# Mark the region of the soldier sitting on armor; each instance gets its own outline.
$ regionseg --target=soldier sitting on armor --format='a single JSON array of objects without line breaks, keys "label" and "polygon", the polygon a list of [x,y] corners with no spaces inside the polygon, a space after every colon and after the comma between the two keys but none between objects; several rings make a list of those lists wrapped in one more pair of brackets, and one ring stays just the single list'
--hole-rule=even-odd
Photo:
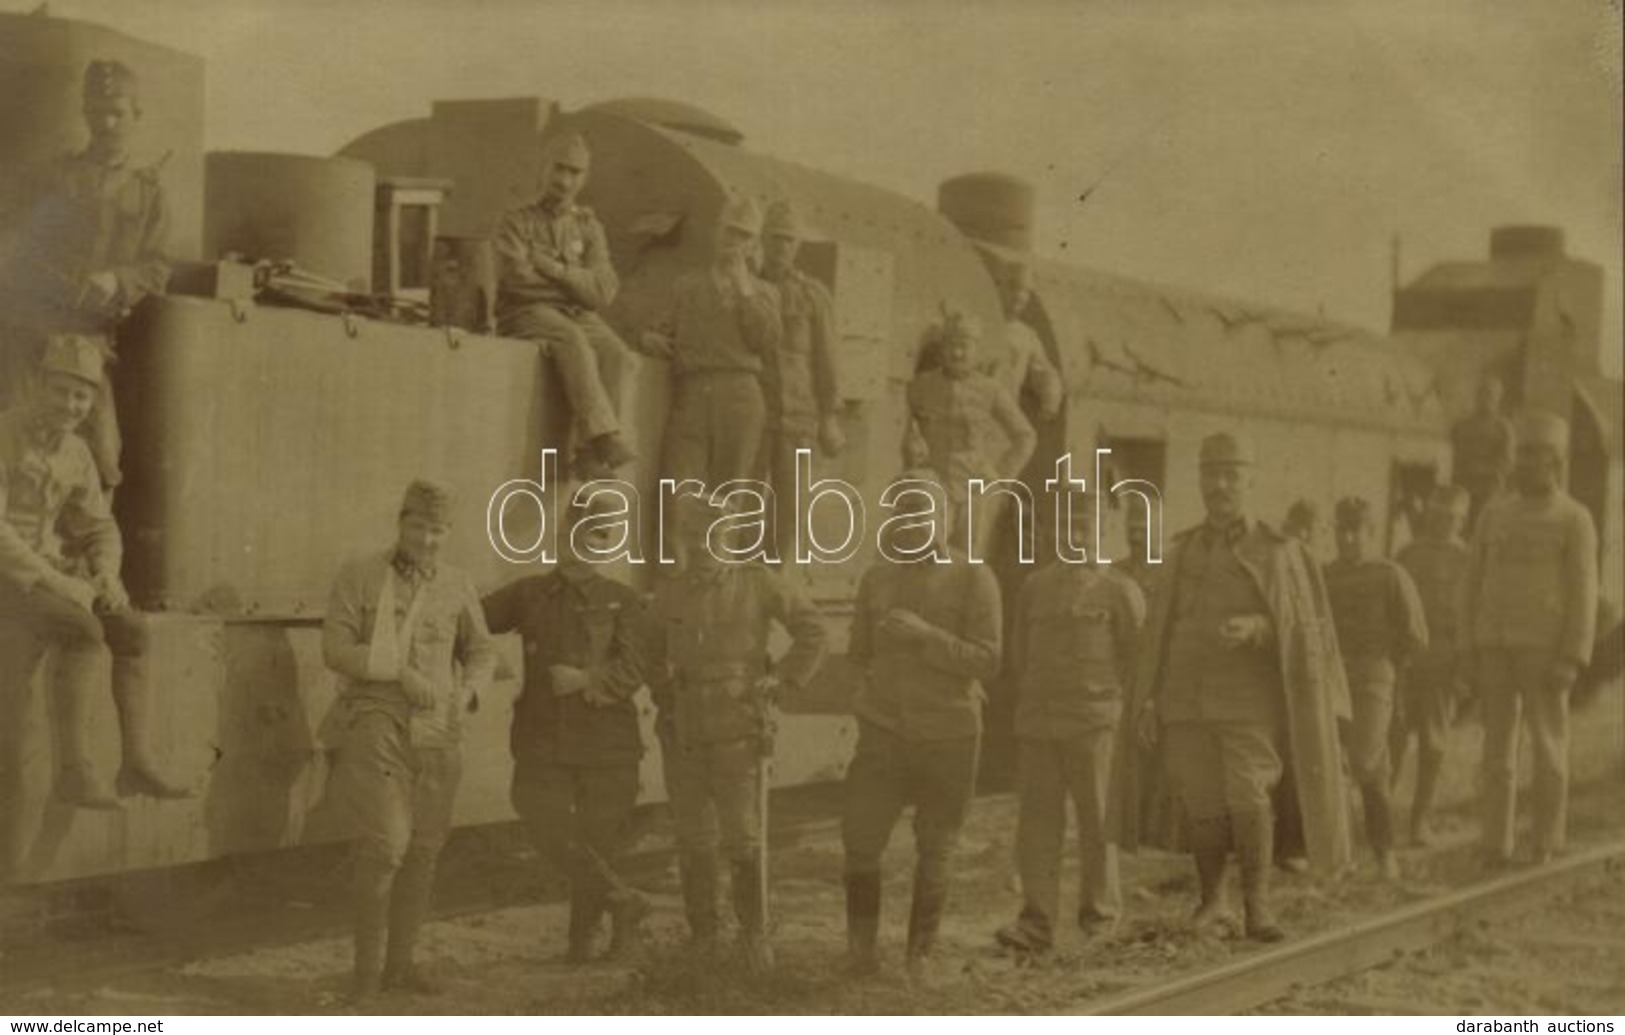
[{"label": "soldier sitting on armor", "polygon": [[1394,842],[1389,782],[1388,740],[1394,711],[1396,680],[1410,657],[1427,647],[1428,633],[1422,606],[1410,575],[1398,564],[1374,555],[1374,525],[1370,505],[1363,498],[1351,497],[1340,500],[1335,509],[1335,529],[1338,558],[1325,568],[1325,580],[1351,696],[1352,722],[1345,745],[1351,771],[1361,791],[1367,839],[1383,876],[1393,879],[1399,874]]},{"label": "soldier sitting on armor", "polygon": [[1401,677],[1390,739],[1391,773],[1396,780],[1413,731],[1417,741],[1417,772],[1409,826],[1410,841],[1422,847],[1430,843],[1428,819],[1442,766],[1453,709],[1463,675],[1456,667],[1458,647],[1458,598],[1469,552],[1459,535],[1469,505],[1467,490],[1454,485],[1437,488],[1421,518],[1420,535],[1399,552],[1395,561],[1411,575],[1423,606],[1428,632],[1428,646],[1415,657]]},{"label": "soldier sitting on armor", "polygon": [[543,192],[538,201],[506,213],[492,242],[497,268],[496,316],[498,333],[533,341],[553,360],[585,446],[576,463],[586,477],[608,475],[636,458],[622,440],[618,415],[623,385],[629,377],[636,357],[599,314],[613,302],[619,288],[602,225],[591,210],[575,203],[586,181],[591,156],[581,136],[571,133],[549,140],[542,158]]},{"label": "soldier sitting on armor", "polygon": [[[24,172],[0,198],[0,408],[22,397],[49,335],[62,332],[98,335],[110,359],[112,331],[138,302],[165,289],[170,270],[164,255],[169,219],[157,165],[137,166],[130,156],[131,139],[142,115],[137,78],[131,69],[117,61],[97,60],[85,67],[82,111],[91,140],[84,150]],[[102,486],[111,489],[121,482],[118,422],[110,382],[100,380],[96,403],[80,431],[90,445]]]},{"label": "soldier sitting on armor", "polygon": [[[104,356],[97,342],[77,334],[49,338],[30,399],[0,416],[0,674],[9,709],[23,701],[45,653],[55,652],[47,688],[59,735],[59,767],[53,793],[61,801],[87,808],[117,808],[117,802],[97,779],[88,753],[88,711],[101,686],[103,658],[112,654],[112,691],[122,730],[123,762],[115,782],[119,796],[186,797],[189,793],[160,776],[151,758],[151,697],[145,628],[133,615],[120,575],[122,538],[110,513],[88,445],[75,434],[94,406],[104,380]],[[7,749],[1,762],[14,764],[18,753]]]},{"label": "soldier sitting on armor", "polygon": [[[974,527],[976,548],[980,551],[997,523],[1001,495],[978,495],[973,501],[967,493],[970,479],[996,480],[1017,477],[1036,446],[1036,433],[1010,394],[995,379],[975,369],[980,329],[974,319],[958,312],[946,312],[942,323],[928,331],[925,349],[935,351],[940,365],[917,374],[908,386],[908,402],[911,418],[904,446],[905,461],[910,467],[927,466],[941,474],[960,524],[953,533],[955,545],[965,545],[967,523]],[[1001,439],[1006,444],[1003,453],[992,454],[992,443]]]},{"label": "soldier sitting on armor", "polygon": [[[1017,786],[1020,804],[1016,841],[1024,904],[1017,921],[997,931],[998,942],[1019,951],[1040,952],[1051,948],[1058,916],[1060,875],[1068,796],[1077,819],[1081,874],[1078,924],[1088,934],[1107,932],[1115,923],[1121,909],[1116,851],[1105,825],[1113,746],[1126,688],[1132,678],[1134,645],[1145,615],[1145,598],[1131,578],[1112,567],[1056,562],[1030,575],[1021,587],[1013,623],[1010,653],[1016,685]],[[1077,492],[1069,499],[1072,543],[1093,543],[1095,528],[1094,496]]]},{"label": "soldier sitting on armor", "polygon": [[984,360],[983,369],[1006,389],[1012,398],[1019,400],[1026,391],[1035,402],[1039,420],[1050,421],[1058,415],[1064,396],[1064,386],[1061,376],[1046,354],[1039,336],[1023,318],[1033,296],[1031,270],[1024,261],[1008,261],[997,264],[996,279],[1005,313],[1005,332],[1003,346]]}]

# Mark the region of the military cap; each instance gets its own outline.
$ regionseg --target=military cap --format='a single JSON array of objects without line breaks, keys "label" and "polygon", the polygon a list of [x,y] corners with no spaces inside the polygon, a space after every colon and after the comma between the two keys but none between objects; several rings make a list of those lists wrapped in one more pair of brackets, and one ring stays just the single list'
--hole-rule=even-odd
[{"label": "military cap", "polygon": [[1521,417],[1517,425],[1517,439],[1520,444],[1538,444],[1547,446],[1562,454],[1566,454],[1569,440],[1569,428],[1567,422],[1555,415],[1542,412],[1530,412]]},{"label": "military cap", "polygon": [[93,336],[74,334],[59,334],[50,337],[40,363],[41,370],[65,374],[99,386],[104,379],[105,353],[100,342]]},{"label": "military cap", "polygon": [[1335,522],[1340,527],[1346,527],[1362,525],[1366,523],[1370,517],[1371,507],[1368,501],[1363,498],[1351,496],[1340,499],[1335,506]]},{"label": "military cap", "polygon": [[112,99],[123,97],[138,102],[138,80],[133,70],[121,62],[114,60],[93,60],[86,65],[83,81],[83,94],[86,99]]},{"label": "military cap", "polygon": [[550,138],[544,147],[542,155],[542,164],[544,168],[555,163],[560,163],[576,168],[584,169],[589,167],[591,155],[584,138],[580,134],[572,132]]},{"label": "military cap", "polygon": [[733,196],[723,206],[719,220],[720,225],[744,231],[754,236],[760,235],[762,227],[762,216],[760,208],[752,198]]},{"label": "military cap", "polygon": [[1299,499],[1290,505],[1285,518],[1285,524],[1289,527],[1303,527],[1312,525],[1318,521],[1319,517],[1318,509],[1313,502],[1306,499]]},{"label": "military cap", "polygon": [[768,206],[764,215],[763,236],[776,236],[800,239],[804,236],[804,229],[795,208],[787,201],[777,201]]},{"label": "military cap", "polygon": [[1431,495],[1429,502],[1430,506],[1464,514],[1470,507],[1470,493],[1464,487],[1452,484],[1437,486]]},{"label": "military cap", "polygon": [[405,491],[400,508],[400,516],[413,514],[433,522],[445,524],[451,523],[455,499],[451,490],[443,485],[423,479],[412,481]]},{"label": "military cap", "polygon": [[980,322],[976,317],[957,309],[951,309],[944,307],[942,320],[937,329],[937,338],[944,342],[963,340],[974,342],[980,340],[982,330]]},{"label": "military cap", "polygon": [[1227,432],[1220,432],[1205,437],[1201,443],[1199,453],[1199,464],[1203,466],[1227,464],[1234,465],[1250,465],[1254,463],[1254,453],[1251,440],[1245,435]]}]

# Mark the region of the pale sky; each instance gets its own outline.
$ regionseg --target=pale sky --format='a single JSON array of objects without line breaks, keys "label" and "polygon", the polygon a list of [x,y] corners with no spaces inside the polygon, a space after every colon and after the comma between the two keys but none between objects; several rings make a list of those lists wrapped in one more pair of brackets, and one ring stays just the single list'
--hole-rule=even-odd
[{"label": "pale sky", "polygon": [[[1096,268],[1306,310],[1384,330],[1389,317],[1389,240],[1399,233],[1407,280],[1438,260],[1483,258],[1493,224],[1553,223],[1565,229],[1570,253],[1606,265],[1613,369],[1619,371],[1621,219],[1620,13],[1610,0],[1190,0],[984,2],[925,0],[883,3],[728,0],[717,2],[474,0],[50,0],[52,14],[94,20],[207,59],[207,148],[329,153],[374,126],[427,114],[431,99],[542,95],[571,108],[621,95],[663,95],[704,106],[741,127],[748,147],[934,201],[937,181],[961,172],[995,167],[1033,180],[1041,196],[1038,250]],[[1112,172],[1084,206],[1076,196],[1110,168]]]}]

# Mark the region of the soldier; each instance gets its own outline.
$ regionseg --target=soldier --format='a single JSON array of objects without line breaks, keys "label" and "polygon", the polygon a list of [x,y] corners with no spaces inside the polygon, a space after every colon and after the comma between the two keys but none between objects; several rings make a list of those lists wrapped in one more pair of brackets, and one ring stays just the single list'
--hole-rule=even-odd
[{"label": "soldier", "polygon": [[[1020,951],[1041,952],[1050,949],[1059,909],[1059,879],[1068,794],[1076,814],[1082,872],[1078,924],[1086,933],[1108,932],[1121,912],[1116,853],[1105,828],[1114,734],[1133,667],[1135,641],[1145,615],[1145,600],[1135,582],[1112,567],[1056,562],[1030,575],[1022,585],[1012,626],[1011,661],[1018,689],[1015,718],[1020,809],[1017,836],[1024,905],[1016,921],[996,932],[1000,943]],[[1071,502],[1072,542],[1092,542],[1095,528],[1093,495],[1077,492]]]},{"label": "soldier", "polygon": [[[633,696],[642,684],[641,605],[636,591],[603,575],[573,549],[565,549],[554,572],[520,579],[484,598],[484,619],[494,634],[519,631],[524,645],[524,688],[515,706],[510,742],[515,762],[510,800],[529,837],[546,860],[569,878],[571,890],[567,959],[575,963],[587,962],[606,906],[612,917],[611,955],[622,958],[634,948],[647,901],[624,881],[619,871],[639,790],[638,768],[643,749]],[[599,523],[585,528],[587,543],[603,549],[614,526]]]},{"label": "soldier", "polygon": [[[122,732],[122,764],[115,783],[118,796],[143,795],[162,799],[185,798],[190,793],[160,776],[150,750],[152,685],[148,677],[147,634],[120,579],[122,539],[109,510],[88,445],[75,434],[93,408],[104,381],[104,355],[95,339],[79,335],[52,335],[34,377],[34,391],[22,405],[0,414],[0,659],[0,685],[11,699],[7,707],[21,707],[44,654],[53,653],[47,685],[58,736],[59,766],[53,796],[69,804],[99,810],[119,807],[96,776],[87,744],[90,702],[102,689],[104,659],[111,653],[111,688]],[[16,764],[18,752],[7,750],[0,764]]]},{"label": "soldier", "polygon": [[437,860],[448,833],[461,770],[461,719],[490,681],[496,658],[474,586],[465,573],[439,561],[441,546],[450,529],[455,504],[447,488],[417,480],[404,491],[394,546],[347,563],[334,582],[323,627],[323,653],[326,664],[342,679],[338,697],[324,724],[324,740],[337,750],[334,778],[351,808],[356,828],[353,891],[355,898],[354,995],[365,1001],[382,989],[432,994],[437,987],[417,969],[413,957],[416,935],[429,906]]},{"label": "soldier", "polygon": [[1412,577],[1423,606],[1428,633],[1428,646],[1415,657],[1401,677],[1390,746],[1392,776],[1396,779],[1413,732],[1417,742],[1417,773],[1409,825],[1410,841],[1422,847],[1430,843],[1428,821],[1443,760],[1460,674],[1455,665],[1459,649],[1457,619],[1458,599],[1468,560],[1468,549],[1458,536],[1468,509],[1468,491],[1455,485],[1438,487],[1423,515],[1419,537],[1400,550],[1396,560]]},{"label": "soldier", "polygon": [[1152,564],[1148,561],[1149,522],[1150,518],[1148,508],[1130,504],[1124,511],[1124,527],[1127,552],[1123,558],[1114,562],[1115,567],[1135,582],[1145,600],[1150,600],[1164,565]]},{"label": "soldier", "polygon": [[599,314],[613,302],[619,288],[602,225],[591,210],[575,202],[587,179],[590,155],[583,138],[573,132],[550,139],[542,155],[543,193],[537,201],[506,213],[492,241],[498,276],[496,312],[498,333],[535,342],[554,362],[585,446],[577,462],[584,475],[608,475],[636,458],[622,440],[618,415],[623,385],[630,375],[636,358]]},{"label": "soldier", "polygon": [[1478,386],[1475,411],[1452,427],[1452,470],[1454,483],[1465,488],[1471,496],[1466,528],[1475,530],[1478,517],[1485,505],[1502,491],[1513,464],[1515,435],[1511,422],[1500,411],[1503,392],[1502,382],[1493,375],[1485,373]]},{"label": "soldier", "polygon": [[1485,725],[1483,764],[1484,849],[1491,865],[1505,865],[1513,854],[1519,715],[1526,716],[1534,751],[1534,860],[1542,864],[1564,848],[1568,789],[1568,702],[1577,675],[1589,662],[1593,646],[1598,585],[1595,529],[1589,512],[1561,487],[1569,427],[1561,418],[1531,413],[1521,422],[1514,471],[1515,491],[1488,504],[1472,541],[1463,592],[1462,670],[1474,672]]},{"label": "soldier", "polygon": [[[129,149],[142,117],[138,79],[129,67],[117,61],[95,60],[84,69],[82,114],[91,139],[85,149],[24,173],[12,186],[16,194],[1,202],[0,285],[0,408],[20,400],[49,335],[61,332],[100,336],[105,355],[112,356],[111,335],[120,321],[145,297],[163,292],[171,270],[164,254],[170,219],[157,165],[137,166]],[[96,403],[80,431],[90,445],[102,485],[110,490],[121,482],[118,422],[110,383],[102,377]]]},{"label": "soldier", "polygon": [[[968,480],[979,478],[989,481],[1017,477],[1036,446],[1036,433],[1012,397],[995,379],[976,371],[974,363],[980,332],[974,319],[951,311],[940,325],[928,332],[928,349],[933,341],[941,364],[916,375],[907,389],[911,419],[903,452],[910,466],[928,465],[945,479],[954,512],[961,522],[954,539],[964,543],[965,524],[975,508],[976,546],[979,552],[996,525],[1000,496],[978,496],[973,502],[968,495]],[[988,455],[995,425],[1006,444],[1003,454]]]},{"label": "soldier", "polygon": [[[949,550],[952,564],[877,562],[863,574],[858,590],[848,652],[864,676],[853,703],[859,726],[856,753],[847,771],[843,825],[849,964],[856,974],[872,973],[878,966],[876,947],[881,905],[881,859],[901,812],[912,805],[916,859],[907,943],[907,964],[912,978],[926,980],[949,890],[949,863],[974,792],[985,699],[984,682],[998,674],[1002,647],[1002,607],[999,586],[987,566],[967,562],[964,554],[947,543],[945,522],[937,525],[938,546]],[[936,512],[950,516],[947,492],[936,486]]]},{"label": "soldier", "polygon": [[778,289],[784,328],[777,348],[766,354],[761,378],[766,402],[767,437],[763,462],[776,495],[775,533],[782,555],[792,543],[795,499],[796,450],[817,448],[827,455],[838,455],[844,446],[832,300],[824,285],[796,268],[795,260],[804,232],[793,206],[781,201],[770,206],[764,219],[762,277]]},{"label": "soldier", "polygon": [[1362,795],[1367,839],[1384,877],[1395,879],[1400,874],[1393,848],[1393,828],[1389,790],[1388,738],[1393,717],[1396,679],[1409,657],[1427,647],[1428,632],[1417,590],[1406,570],[1394,562],[1373,555],[1374,524],[1370,506],[1363,498],[1349,497],[1339,501],[1334,514],[1338,558],[1325,568],[1325,580],[1352,701],[1352,724],[1346,745],[1351,769]]},{"label": "soldier", "polygon": [[[717,922],[716,853],[718,842],[731,865],[731,888],[745,962],[754,974],[772,966],[772,950],[767,940],[765,886],[760,875],[764,845],[759,803],[772,736],[770,706],[782,687],[792,692],[806,686],[824,660],[826,634],[814,605],[797,589],[764,565],[721,562],[705,547],[702,531],[690,527],[689,564],[659,587],[653,610],[646,671],[659,711],[657,723],[667,792],[676,827],[684,902],[694,948],[705,954],[715,950]],[[776,665],[769,665],[768,642],[773,622],[790,634],[792,646]]]},{"label": "soldier", "polygon": [[1320,516],[1314,503],[1306,499],[1298,499],[1289,507],[1282,524],[1282,533],[1301,542],[1311,559],[1317,557],[1321,527]]},{"label": "soldier", "polygon": [[[754,477],[764,433],[766,409],[760,380],[766,357],[774,355],[783,330],[777,288],[753,275],[748,264],[762,229],[759,207],[749,198],[732,198],[724,205],[713,238],[709,267],[684,274],[673,284],[674,302],[668,320],[642,337],[644,351],[672,360],[675,380],[673,400],[666,430],[663,476],[678,481],[697,479],[710,490],[724,482]],[[683,543],[688,535],[679,528],[676,538]]]},{"label": "soldier", "polygon": [[1061,376],[1049,359],[1037,334],[1023,318],[1033,294],[1030,267],[1023,261],[1006,261],[997,264],[996,281],[1005,313],[1005,333],[1003,347],[996,356],[989,356],[982,368],[1014,398],[1020,400],[1025,391],[1035,400],[1039,420],[1051,421],[1058,415],[1064,396],[1064,386]]},{"label": "soldier", "polygon": [[[1295,760],[1300,807],[1311,863],[1333,871],[1348,861],[1348,835],[1337,756],[1336,720],[1349,714],[1348,696],[1321,582],[1298,543],[1247,517],[1253,458],[1248,441],[1224,432],[1205,438],[1200,449],[1201,482],[1207,522],[1176,537],[1168,556],[1166,576],[1150,607],[1144,649],[1139,652],[1132,710],[1142,745],[1156,745],[1186,817],[1186,832],[1199,877],[1202,901],[1192,921],[1198,931],[1221,918],[1227,857],[1233,846],[1241,864],[1248,936],[1263,942],[1284,937],[1269,908],[1268,892],[1273,833],[1271,791],[1281,775],[1283,750]],[[1132,851],[1140,842],[1141,795],[1156,785],[1132,765],[1119,766],[1121,847]],[[1124,750],[1122,757],[1130,764],[1145,756]]]}]

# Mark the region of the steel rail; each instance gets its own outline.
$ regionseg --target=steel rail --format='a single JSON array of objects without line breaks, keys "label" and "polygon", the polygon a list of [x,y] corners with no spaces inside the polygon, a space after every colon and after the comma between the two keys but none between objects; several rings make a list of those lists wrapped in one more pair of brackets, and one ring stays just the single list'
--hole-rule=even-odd
[{"label": "steel rail", "polygon": [[1239,1013],[1287,995],[1298,989],[1319,985],[1383,964],[1401,954],[1426,948],[1472,926],[1528,911],[1545,901],[1616,868],[1625,867],[1625,840],[1619,840],[1531,869],[1499,877],[1339,929],[1275,947],[1192,974],[1083,1003],[1073,1013],[1081,1015],[1214,1015]]}]

